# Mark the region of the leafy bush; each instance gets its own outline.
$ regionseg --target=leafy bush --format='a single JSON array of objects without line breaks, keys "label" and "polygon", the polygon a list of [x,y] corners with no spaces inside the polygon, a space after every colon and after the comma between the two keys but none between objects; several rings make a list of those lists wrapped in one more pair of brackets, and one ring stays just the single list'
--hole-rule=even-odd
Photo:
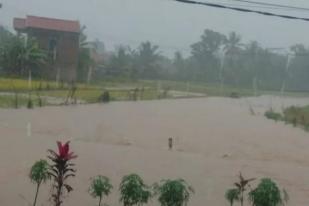
[{"label": "leafy bush", "polygon": [[108,103],[110,100],[110,93],[108,91],[104,91],[102,95],[100,96],[99,101],[104,103]]},{"label": "leafy bush", "polygon": [[31,97],[29,96],[27,104],[27,108],[30,109],[34,108],[33,107],[33,103]]},{"label": "leafy bush", "polygon": [[124,176],[122,179],[119,190],[120,190],[121,195],[120,200],[123,204],[125,206],[141,205],[147,203],[148,201],[151,197],[151,193],[149,187],[144,182],[141,177],[136,174],[129,174],[131,175]]},{"label": "leafy bush", "polygon": [[244,199],[245,193],[250,186],[249,183],[255,180],[255,178],[253,178],[245,179],[242,174],[241,172],[239,175],[239,181],[234,183],[234,185],[237,187],[227,190],[227,191],[225,195],[225,198],[228,200],[231,205],[233,205],[234,201],[240,201],[241,206],[243,206],[244,202]]},{"label": "leafy bush", "polygon": [[266,111],[264,115],[269,119],[276,120],[274,121],[282,120],[283,118],[281,114],[279,113],[274,112],[271,108],[270,110]]},{"label": "leafy bush", "polygon": [[228,189],[225,194],[226,201],[227,200],[230,204],[232,206],[233,206],[233,205],[235,201],[239,201],[240,199],[240,191],[238,189],[234,188],[232,189]]},{"label": "leafy bush", "polygon": [[231,92],[230,97],[231,98],[236,98],[236,99],[240,98],[240,94],[237,92]]},{"label": "leafy bush", "polygon": [[46,160],[38,160],[40,161],[35,162],[30,171],[29,177],[32,182],[36,184],[36,191],[34,200],[33,205],[34,206],[36,205],[38,195],[41,184],[46,182],[49,178],[50,180],[49,169],[50,167]]},{"label": "leafy bush", "polygon": [[[274,182],[269,178],[263,178],[259,184],[256,189],[252,190],[249,194],[249,198],[253,205],[256,206],[279,206],[284,205],[284,201],[285,199],[287,202],[287,198],[283,198],[280,190],[275,182]],[[285,196],[287,195],[286,191],[285,193],[284,191]]]},{"label": "leafy bush", "polygon": [[187,205],[188,202],[191,194],[195,192],[194,191],[192,187],[187,184],[185,180],[181,179],[176,179],[178,180],[163,180],[161,184],[155,184],[154,186],[155,194],[159,194],[158,201],[160,202],[161,206],[182,206]]},{"label": "leafy bush", "polygon": [[113,187],[110,182],[109,178],[100,175],[92,179],[91,185],[89,189],[89,193],[95,198],[99,197],[99,206],[101,206],[101,203],[103,196],[107,196],[110,194],[111,190]]}]

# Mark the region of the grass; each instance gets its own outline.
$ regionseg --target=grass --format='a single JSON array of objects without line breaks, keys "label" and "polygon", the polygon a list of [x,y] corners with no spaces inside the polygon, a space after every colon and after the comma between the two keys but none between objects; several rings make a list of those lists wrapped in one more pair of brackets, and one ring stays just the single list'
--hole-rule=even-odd
[{"label": "grass", "polygon": [[309,105],[306,106],[302,107],[299,107],[293,106],[286,108],[283,112],[283,114],[277,113],[272,110],[267,111],[266,110],[265,115],[268,119],[272,119],[276,121],[283,121],[288,124],[292,124],[295,128],[297,126],[303,128],[307,131],[309,131]]},{"label": "grass", "polygon": [[281,114],[273,111],[271,108],[270,110],[266,111],[264,115],[269,119],[271,119],[277,121],[282,120],[283,118]]},{"label": "grass", "polygon": [[[203,94],[209,96],[220,96],[237,97],[252,96],[253,92],[252,89],[235,88],[236,87],[226,86],[222,89],[219,85],[212,84],[212,85],[200,82],[189,82],[191,83],[177,81],[159,80],[147,80],[125,81],[107,80],[109,81],[101,81],[90,84],[77,84],[77,89],[75,97],[83,102],[90,103],[98,102],[99,97],[102,95],[103,91],[108,90],[112,101],[117,101],[130,100],[130,91],[132,93],[134,88],[144,88],[144,92],[142,96],[137,99],[147,100],[158,99],[159,94],[164,89],[186,92],[197,93]],[[63,103],[69,92],[70,85],[66,84],[58,84],[54,81],[36,80],[32,80],[31,87],[29,89],[28,81],[27,79],[7,78],[0,78],[0,92],[12,92],[17,91],[21,93],[27,94],[31,89],[39,92],[41,96],[46,96],[59,98]],[[11,97],[7,97],[3,96],[0,100],[0,107],[8,107]],[[280,95],[280,92],[276,91],[259,91],[259,95],[263,94]],[[297,96],[309,96],[305,93],[286,93],[286,95]],[[160,88],[160,92],[158,90]]]},{"label": "grass", "polygon": [[[28,80],[24,79],[14,78],[0,78],[0,91],[15,91],[13,90],[22,91],[29,91],[30,89],[39,90],[53,90],[58,89],[56,90],[63,89],[68,89],[70,85],[66,84],[56,83],[55,81],[37,80],[33,80],[31,81],[31,85],[29,88],[29,84]],[[89,85],[83,84],[77,84],[78,87],[91,89],[95,88],[97,87]]]},{"label": "grass", "polygon": [[[84,89],[80,88],[82,89],[77,89],[75,96],[78,99],[82,100],[87,103],[93,103],[98,102],[99,98],[102,94],[104,90],[105,89]],[[111,89],[107,91],[109,91],[110,95],[112,101],[119,101],[130,100],[129,95],[130,90],[132,93],[132,90],[124,89]],[[59,97],[65,99],[68,95],[69,90],[54,90],[50,91],[44,91],[40,92],[41,96]],[[158,95],[156,90],[150,89],[145,89],[141,98],[140,96],[140,99],[144,100],[148,100],[157,99]]]},{"label": "grass", "polygon": [[[161,88],[165,88],[169,87],[173,90],[180,91],[187,91],[197,93],[207,94],[209,96],[222,96],[229,97],[233,94],[237,94],[241,97],[253,96],[255,94],[254,93],[253,89],[235,87],[227,85],[223,86],[223,90],[219,84],[210,84],[203,82],[190,82],[170,81],[165,80],[159,81],[147,80],[143,80],[138,82],[142,83],[145,86],[156,88],[157,88],[158,84],[161,84]],[[281,92],[277,90],[278,91],[272,90],[259,90],[257,95],[275,95],[280,96]],[[288,92],[288,91],[284,93],[287,96],[304,97],[308,97],[309,93],[307,92]]]},{"label": "grass", "polygon": [[[13,95],[0,95],[0,108],[15,108],[15,96]],[[29,100],[27,96],[25,95],[20,95],[19,93],[18,98],[18,108],[23,107],[27,107],[28,101]],[[39,102],[37,98],[36,97],[32,97],[31,99],[33,104],[33,106],[39,106]],[[46,103],[43,99],[43,105],[46,105]]]},{"label": "grass", "polygon": [[306,129],[307,131],[309,128],[309,104],[308,106],[300,107],[294,107],[296,106],[288,107],[288,108],[284,110],[284,120],[288,123],[290,123],[294,125],[295,126],[300,126]]}]

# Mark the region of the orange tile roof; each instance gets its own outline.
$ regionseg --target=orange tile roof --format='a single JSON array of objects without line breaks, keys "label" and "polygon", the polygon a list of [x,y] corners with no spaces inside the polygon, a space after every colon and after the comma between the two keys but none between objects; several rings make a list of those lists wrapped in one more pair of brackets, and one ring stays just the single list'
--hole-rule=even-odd
[{"label": "orange tile roof", "polygon": [[68,32],[79,33],[80,31],[80,25],[78,21],[65,20],[42,17],[32,16],[27,16],[26,19],[15,18],[14,21],[14,28],[18,30],[22,29],[31,28],[43,29],[50,30]]}]

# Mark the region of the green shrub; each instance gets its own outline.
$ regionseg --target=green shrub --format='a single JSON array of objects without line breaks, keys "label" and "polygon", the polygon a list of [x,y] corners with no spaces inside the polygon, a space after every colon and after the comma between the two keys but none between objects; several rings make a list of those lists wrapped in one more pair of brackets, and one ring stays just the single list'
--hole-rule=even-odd
[{"label": "green shrub", "polygon": [[229,202],[232,206],[234,202],[235,201],[239,201],[241,206],[243,206],[245,194],[248,189],[250,189],[250,185],[249,183],[255,180],[255,178],[251,178],[247,179],[243,177],[242,173],[239,174],[239,179],[238,181],[234,183],[235,187],[226,191],[225,197]]},{"label": "green shrub", "polygon": [[[253,205],[256,206],[279,206],[284,205],[284,200],[287,201],[287,198],[282,197],[282,194],[276,183],[274,182],[269,178],[263,178],[259,184],[256,189],[252,190],[249,194],[249,198]],[[284,192],[284,195],[287,196],[287,192]]]},{"label": "green shrub", "polygon": [[31,97],[28,98],[27,107],[28,109],[32,109],[33,107],[33,103]]},{"label": "green shrub", "polygon": [[240,199],[240,191],[238,189],[234,188],[232,189],[228,189],[225,194],[226,201],[227,200],[230,204],[232,206],[233,206],[233,205],[235,201],[239,201]]},{"label": "green shrub", "polygon": [[45,182],[49,179],[50,179],[49,170],[50,167],[46,160],[42,160],[35,162],[35,163],[31,168],[30,172],[29,177],[32,182],[36,184],[36,191],[33,206],[37,205],[36,204],[39,191],[41,184]]},{"label": "green shrub", "polygon": [[130,206],[137,205],[141,206],[142,204],[146,204],[151,197],[151,193],[149,187],[144,182],[141,177],[136,174],[129,174],[131,175],[124,176],[122,179],[119,190],[120,190],[121,197],[120,198],[120,202],[122,202],[124,206]]},{"label": "green shrub", "polygon": [[274,121],[282,120],[283,118],[281,114],[279,113],[274,112],[271,108],[270,110],[266,111],[264,115],[269,119],[276,120]]},{"label": "green shrub", "polygon": [[160,202],[161,206],[186,206],[190,198],[190,195],[195,192],[194,191],[192,187],[187,184],[185,180],[181,179],[176,179],[178,180],[164,180],[159,184],[155,184],[154,186],[155,194],[159,196],[158,201]]},{"label": "green shrub", "polygon": [[90,188],[89,189],[89,193],[95,198],[99,198],[99,206],[101,206],[102,197],[107,196],[110,194],[111,190],[113,187],[110,182],[109,178],[100,175],[92,179]]}]

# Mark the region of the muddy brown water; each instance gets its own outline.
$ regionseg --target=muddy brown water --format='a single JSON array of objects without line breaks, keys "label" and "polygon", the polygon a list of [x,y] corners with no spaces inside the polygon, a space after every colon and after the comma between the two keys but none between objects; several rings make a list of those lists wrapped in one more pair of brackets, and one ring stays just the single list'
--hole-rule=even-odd
[{"label": "muddy brown water", "polygon": [[[279,111],[283,108],[292,105],[304,105],[309,104],[309,98],[284,98],[268,96],[261,97],[237,99],[211,97],[211,98],[130,102],[115,102],[108,104],[81,105],[65,107],[53,107],[37,108],[33,110],[21,109],[17,110],[9,109],[0,109],[0,205],[6,206],[17,205],[29,205],[33,198],[35,188],[27,178],[29,169],[34,161],[45,157],[49,148],[56,149],[55,141],[71,139],[72,143],[72,148],[79,156],[75,161],[77,165],[77,177],[70,181],[75,189],[66,199],[64,205],[73,206],[97,205],[97,201],[92,199],[87,193],[90,177],[100,174],[110,177],[114,185],[113,193],[104,201],[110,205],[120,205],[119,198],[118,186],[122,176],[131,173],[139,173],[148,184],[167,178],[184,178],[193,186],[196,192],[191,199],[189,205],[212,205],[217,206],[228,205],[224,198],[225,189],[232,187],[240,170],[245,177],[270,177],[277,181],[281,187],[286,189],[290,195],[290,205],[297,206],[309,205],[309,134],[301,129],[266,119],[263,115],[264,111],[272,107]],[[48,198],[50,191],[50,184],[42,185],[42,190],[38,202],[42,205],[50,205]],[[174,147],[172,151],[168,150],[168,137],[174,137]],[[159,205],[154,198],[148,205]],[[255,116],[250,113],[250,106],[254,110]]]}]

